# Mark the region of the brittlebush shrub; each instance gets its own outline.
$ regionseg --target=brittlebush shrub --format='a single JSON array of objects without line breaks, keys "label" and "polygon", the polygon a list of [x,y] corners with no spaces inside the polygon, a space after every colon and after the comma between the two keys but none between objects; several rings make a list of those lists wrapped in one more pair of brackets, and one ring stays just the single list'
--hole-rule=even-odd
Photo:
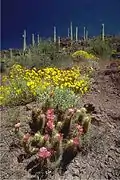
[{"label": "brittlebush shrub", "polygon": [[56,68],[45,68],[37,70],[35,68],[30,70],[23,67],[19,65],[14,65],[11,69],[9,75],[5,77],[3,77],[2,84],[0,91],[1,96],[0,98],[1,102],[0,103],[1,105],[14,104],[18,104],[28,102],[34,100],[38,97],[40,93],[38,92],[44,92],[49,87],[58,87],[61,89],[65,89],[67,88],[75,93],[78,93],[82,95],[86,93],[88,91],[89,87],[89,77],[87,74],[81,75],[80,70],[80,68],[76,68],[74,67],[68,70],[64,70]]},{"label": "brittlebush shrub", "polygon": [[88,60],[97,60],[98,58],[94,55],[85,51],[81,50],[79,50],[75,52],[72,54],[73,59],[74,58],[82,58]]}]

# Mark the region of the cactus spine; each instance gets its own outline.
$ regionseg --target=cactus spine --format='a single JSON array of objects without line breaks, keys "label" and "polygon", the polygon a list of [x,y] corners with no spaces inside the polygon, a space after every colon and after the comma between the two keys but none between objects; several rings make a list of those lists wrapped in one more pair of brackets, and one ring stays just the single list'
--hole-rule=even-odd
[{"label": "cactus spine", "polygon": [[26,45],[27,47],[26,42],[26,30],[24,30],[23,39],[23,51],[27,50],[26,49]]},{"label": "cactus spine", "polygon": [[54,42],[55,44],[57,39],[56,34],[56,27],[54,25]]},{"label": "cactus spine", "polygon": [[36,45],[35,44],[35,41],[34,34],[32,34],[32,46]]},{"label": "cactus spine", "polygon": [[78,40],[78,27],[76,27],[76,43]]},{"label": "cactus spine", "polygon": [[73,41],[73,26],[71,21],[70,28],[71,41]]},{"label": "cactus spine", "polygon": [[104,41],[105,32],[104,31],[104,24],[102,24],[102,41]]}]

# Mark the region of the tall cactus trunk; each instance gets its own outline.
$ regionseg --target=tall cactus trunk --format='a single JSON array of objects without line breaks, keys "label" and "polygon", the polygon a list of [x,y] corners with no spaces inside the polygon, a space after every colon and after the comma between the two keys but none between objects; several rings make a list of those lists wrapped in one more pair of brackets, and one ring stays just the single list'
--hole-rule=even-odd
[{"label": "tall cactus trunk", "polygon": [[70,28],[68,28],[68,39],[70,36]]},{"label": "tall cactus trunk", "polygon": [[38,33],[37,38],[37,43],[39,47],[40,42],[40,38]]},{"label": "tall cactus trunk", "polygon": [[78,27],[76,27],[76,42],[78,42]]},{"label": "tall cactus trunk", "polygon": [[27,44],[26,43],[26,30],[24,30],[23,39],[23,51],[27,50],[26,49]]},{"label": "tall cactus trunk", "polygon": [[73,41],[73,26],[71,21],[70,28],[71,41]]},{"label": "tall cactus trunk", "polygon": [[86,30],[86,40],[88,40],[88,30]]},{"label": "tall cactus trunk", "polygon": [[32,46],[36,45],[35,44],[35,38],[33,33],[32,35]]},{"label": "tall cactus trunk", "polygon": [[54,42],[55,44],[57,40],[56,31],[56,27],[54,25]]},{"label": "tall cactus trunk", "polygon": [[9,49],[10,53],[10,59],[14,58],[13,57],[12,49],[11,48]]},{"label": "tall cactus trunk", "polygon": [[86,27],[84,27],[84,42],[86,39]]},{"label": "tall cactus trunk", "polygon": [[104,41],[105,35],[104,28],[104,24],[102,24],[102,41]]},{"label": "tall cactus trunk", "polygon": [[60,35],[58,38],[58,44],[60,48],[61,39],[60,41]]}]

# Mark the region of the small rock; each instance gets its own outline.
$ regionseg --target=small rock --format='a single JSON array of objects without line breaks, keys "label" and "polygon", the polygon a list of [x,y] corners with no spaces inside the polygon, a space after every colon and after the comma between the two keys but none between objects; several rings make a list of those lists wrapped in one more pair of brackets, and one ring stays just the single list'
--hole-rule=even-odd
[{"label": "small rock", "polygon": [[102,163],[100,163],[100,168],[104,168],[104,164]]}]

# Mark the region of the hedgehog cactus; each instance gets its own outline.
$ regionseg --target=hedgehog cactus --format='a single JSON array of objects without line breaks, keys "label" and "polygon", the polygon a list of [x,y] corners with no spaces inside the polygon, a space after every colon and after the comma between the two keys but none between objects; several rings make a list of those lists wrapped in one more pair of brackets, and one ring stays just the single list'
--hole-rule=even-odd
[{"label": "hedgehog cactus", "polygon": [[25,152],[32,155],[37,153],[38,155],[38,160],[40,161],[49,168],[53,169],[59,166],[63,157],[64,152],[69,150],[72,151],[77,152],[78,148],[81,144],[80,140],[83,135],[88,132],[89,126],[91,121],[91,117],[87,114],[87,110],[85,108],[77,109],[73,108],[66,110],[60,120],[60,115],[58,120],[57,112],[58,114],[58,109],[54,109],[50,108],[46,110],[41,108],[42,109],[33,109],[32,111],[31,118],[32,118],[29,124],[31,129],[31,131],[24,134],[21,130],[20,128],[21,126],[20,122],[15,125],[15,132],[18,136],[20,140]]}]

